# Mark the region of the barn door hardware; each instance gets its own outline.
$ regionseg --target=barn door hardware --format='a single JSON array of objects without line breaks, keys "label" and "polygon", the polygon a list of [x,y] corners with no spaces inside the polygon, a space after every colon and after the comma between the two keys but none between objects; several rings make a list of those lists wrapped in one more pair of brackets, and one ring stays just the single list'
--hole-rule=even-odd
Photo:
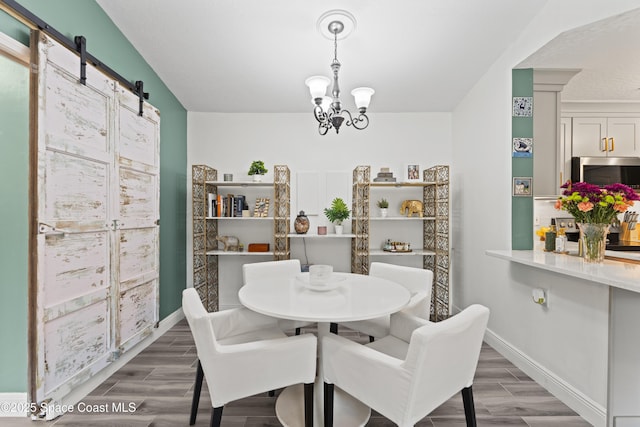
[{"label": "barn door hardware", "polygon": [[149,93],[145,93],[144,90],[143,85],[143,81],[136,81],[135,84],[136,91],[133,93],[136,93],[139,99],[139,116],[143,116],[143,112],[144,102],[145,99],[149,99]]},{"label": "barn door hardware", "polygon": [[[42,31],[58,41],[68,49],[76,52],[80,52],[76,40],[73,41],[58,31],[20,4],[15,0],[0,0],[0,10],[5,11],[11,16],[15,18],[32,29]],[[126,88],[136,95],[138,94],[137,86],[103,63],[91,54],[86,51],[86,39],[85,42],[85,60],[81,62],[81,76],[80,81],[86,85],[86,73],[84,82],[82,79],[82,64],[90,63],[98,69],[112,78],[118,81],[120,85]],[[149,94],[144,92],[144,98],[149,100]]]},{"label": "barn door hardware", "polygon": [[76,45],[76,48],[80,56],[80,83],[86,86],[86,54],[87,56],[86,47],[86,38],[83,36],[75,36],[74,40]]}]

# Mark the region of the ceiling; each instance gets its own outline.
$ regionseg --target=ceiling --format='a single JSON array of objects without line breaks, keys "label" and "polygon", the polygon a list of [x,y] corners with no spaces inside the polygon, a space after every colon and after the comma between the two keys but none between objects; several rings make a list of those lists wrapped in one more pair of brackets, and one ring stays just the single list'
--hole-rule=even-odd
[{"label": "ceiling", "polygon": [[354,109],[351,88],[368,85],[376,90],[371,103],[370,112],[428,112],[451,111],[519,33],[544,5],[546,0],[515,1],[511,0],[337,0],[318,2],[295,0],[193,0],[186,2],[171,0],[142,0],[128,1],[98,0],[99,4],[155,71],[188,111],[215,112],[311,112],[310,94],[303,80],[312,75],[330,75],[330,64],[333,57],[333,42],[323,37],[316,29],[316,22],[323,13],[332,9],[344,9],[356,16],[357,28],[349,37],[338,43],[338,58],[341,62],[340,81],[343,103],[347,109]]},{"label": "ceiling", "polygon": [[[366,1],[350,0],[315,2],[295,0],[192,0],[185,2],[170,0],[144,0],[128,1],[96,0],[188,111],[236,113],[240,112],[273,113],[311,111],[310,96],[303,80],[312,75],[330,75],[330,63],[333,58],[333,42],[323,37],[315,28],[319,17],[328,10],[344,9],[356,16],[357,28],[349,37],[338,43],[338,58],[342,64],[340,76],[343,104],[347,109],[354,109],[350,90],[359,86],[369,86],[377,90],[370,105],[370,112],[430,112],[451,111],[545,4],[546,0],[517,1],[509,0],[372,0]],[[559,68],[582,69],[568,84],[562,94],[564,100],[611,100],[640,101],[640,9],[633,11],[563,33],[520,64],[521,68]]]},{"label": "ceiling", "polygon": [[579,73],[571,79],[562,92],[562,101],[640,101],[640,8],[562,33],[520,64],[520,68],[546,69],[550,68],[581,69]]}]

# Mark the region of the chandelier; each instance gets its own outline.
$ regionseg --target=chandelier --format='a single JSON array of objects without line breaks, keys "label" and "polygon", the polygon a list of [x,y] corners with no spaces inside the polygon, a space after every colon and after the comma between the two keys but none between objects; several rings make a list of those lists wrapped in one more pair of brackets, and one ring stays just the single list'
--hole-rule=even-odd
[{"label": "chandelier", "polygon": [[[338,81],[338,76],[341,65],[337,58],[337,48],[338,36],[346,29],[343,20],[347,22],[350,31],[355,28],[355,20],[352,15],[345,11],[333,10],[322,15],[318,22],[318,30],[322,32],[327,21],[328,36],[333,36],[334,44],[334,58],[331,64],[331,68],[333,76],[333,85],[331,91],[331,96],[327,96],[326,92],[331,80],[324,76],[313,76],[306,79],[305,83],[309,88],[314,106],[313,113],[318,123],[318,130],[321,135],[325,135],[332,128],[338,133],[343,123],[361,131],[369,126],[369,117],[365,114],[375,90],[367,87],[358,87],[350,92],[354,96],[358,114],[355,118],[348,110],[342,108],[340,97],[340,89]],[[349,33],[345,33],[342,38],[346,38]]]}]

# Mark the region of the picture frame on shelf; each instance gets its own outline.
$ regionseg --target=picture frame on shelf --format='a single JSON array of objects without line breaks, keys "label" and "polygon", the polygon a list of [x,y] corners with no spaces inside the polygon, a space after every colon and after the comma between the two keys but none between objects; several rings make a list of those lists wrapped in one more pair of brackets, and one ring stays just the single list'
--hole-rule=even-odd
[{"label": "picture frame on shelf", "polygon": [[513,177],[513,186],[512,195],[515,197],[532,197],[533,194],[532,189],[532,177]]},{"label": "picture frame on shelf", "polygon": [[270,199],[268,198],[256,198],[256,200],[254,210],[254,217],[268,217],[269,209],[269,205]]},{"label": "picture frame on shelf", "polygon": [[420,164],[408,163],[410,164],[406,164],[403,170],[403,182],[417,182],[421,181],[420,174]]}]

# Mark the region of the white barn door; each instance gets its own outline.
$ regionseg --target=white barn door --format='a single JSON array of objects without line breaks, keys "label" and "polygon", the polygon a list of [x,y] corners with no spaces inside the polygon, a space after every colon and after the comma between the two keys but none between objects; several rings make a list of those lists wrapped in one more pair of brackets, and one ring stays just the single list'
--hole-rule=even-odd
[{"label": "white barn door", "polygon": [[118,87],[116,102],[116,163],[118,184],[116,232],[116,243],[117,279],[118,289],[116,301],[116,345],[119,351],[125,351],[150,333],[159,316],[158,292],[159,268],[159,111],[145,103],[143,117],[138,116],[138,98],[125,88]]},{"label": "white barn door", "polygon": [[[158,269],[158,180],[159,114],[148,105],[145,110],[150,116],[132,118],[123,99],[127,98],[116,82],[87,64],[87,86],[79,83],[80,62],[78,56],[42,33],[34,32],[32,36],[32,64],[37,64],[37,73],[32,74],[32,117],[31,204],[32,224],[30,298],[30,401],[37,403],[60,403],[76,387],[105,367],[122,352],[141,339],[157,321]],[[45,415],[48,420],[60,414],[48,411]]]}]

